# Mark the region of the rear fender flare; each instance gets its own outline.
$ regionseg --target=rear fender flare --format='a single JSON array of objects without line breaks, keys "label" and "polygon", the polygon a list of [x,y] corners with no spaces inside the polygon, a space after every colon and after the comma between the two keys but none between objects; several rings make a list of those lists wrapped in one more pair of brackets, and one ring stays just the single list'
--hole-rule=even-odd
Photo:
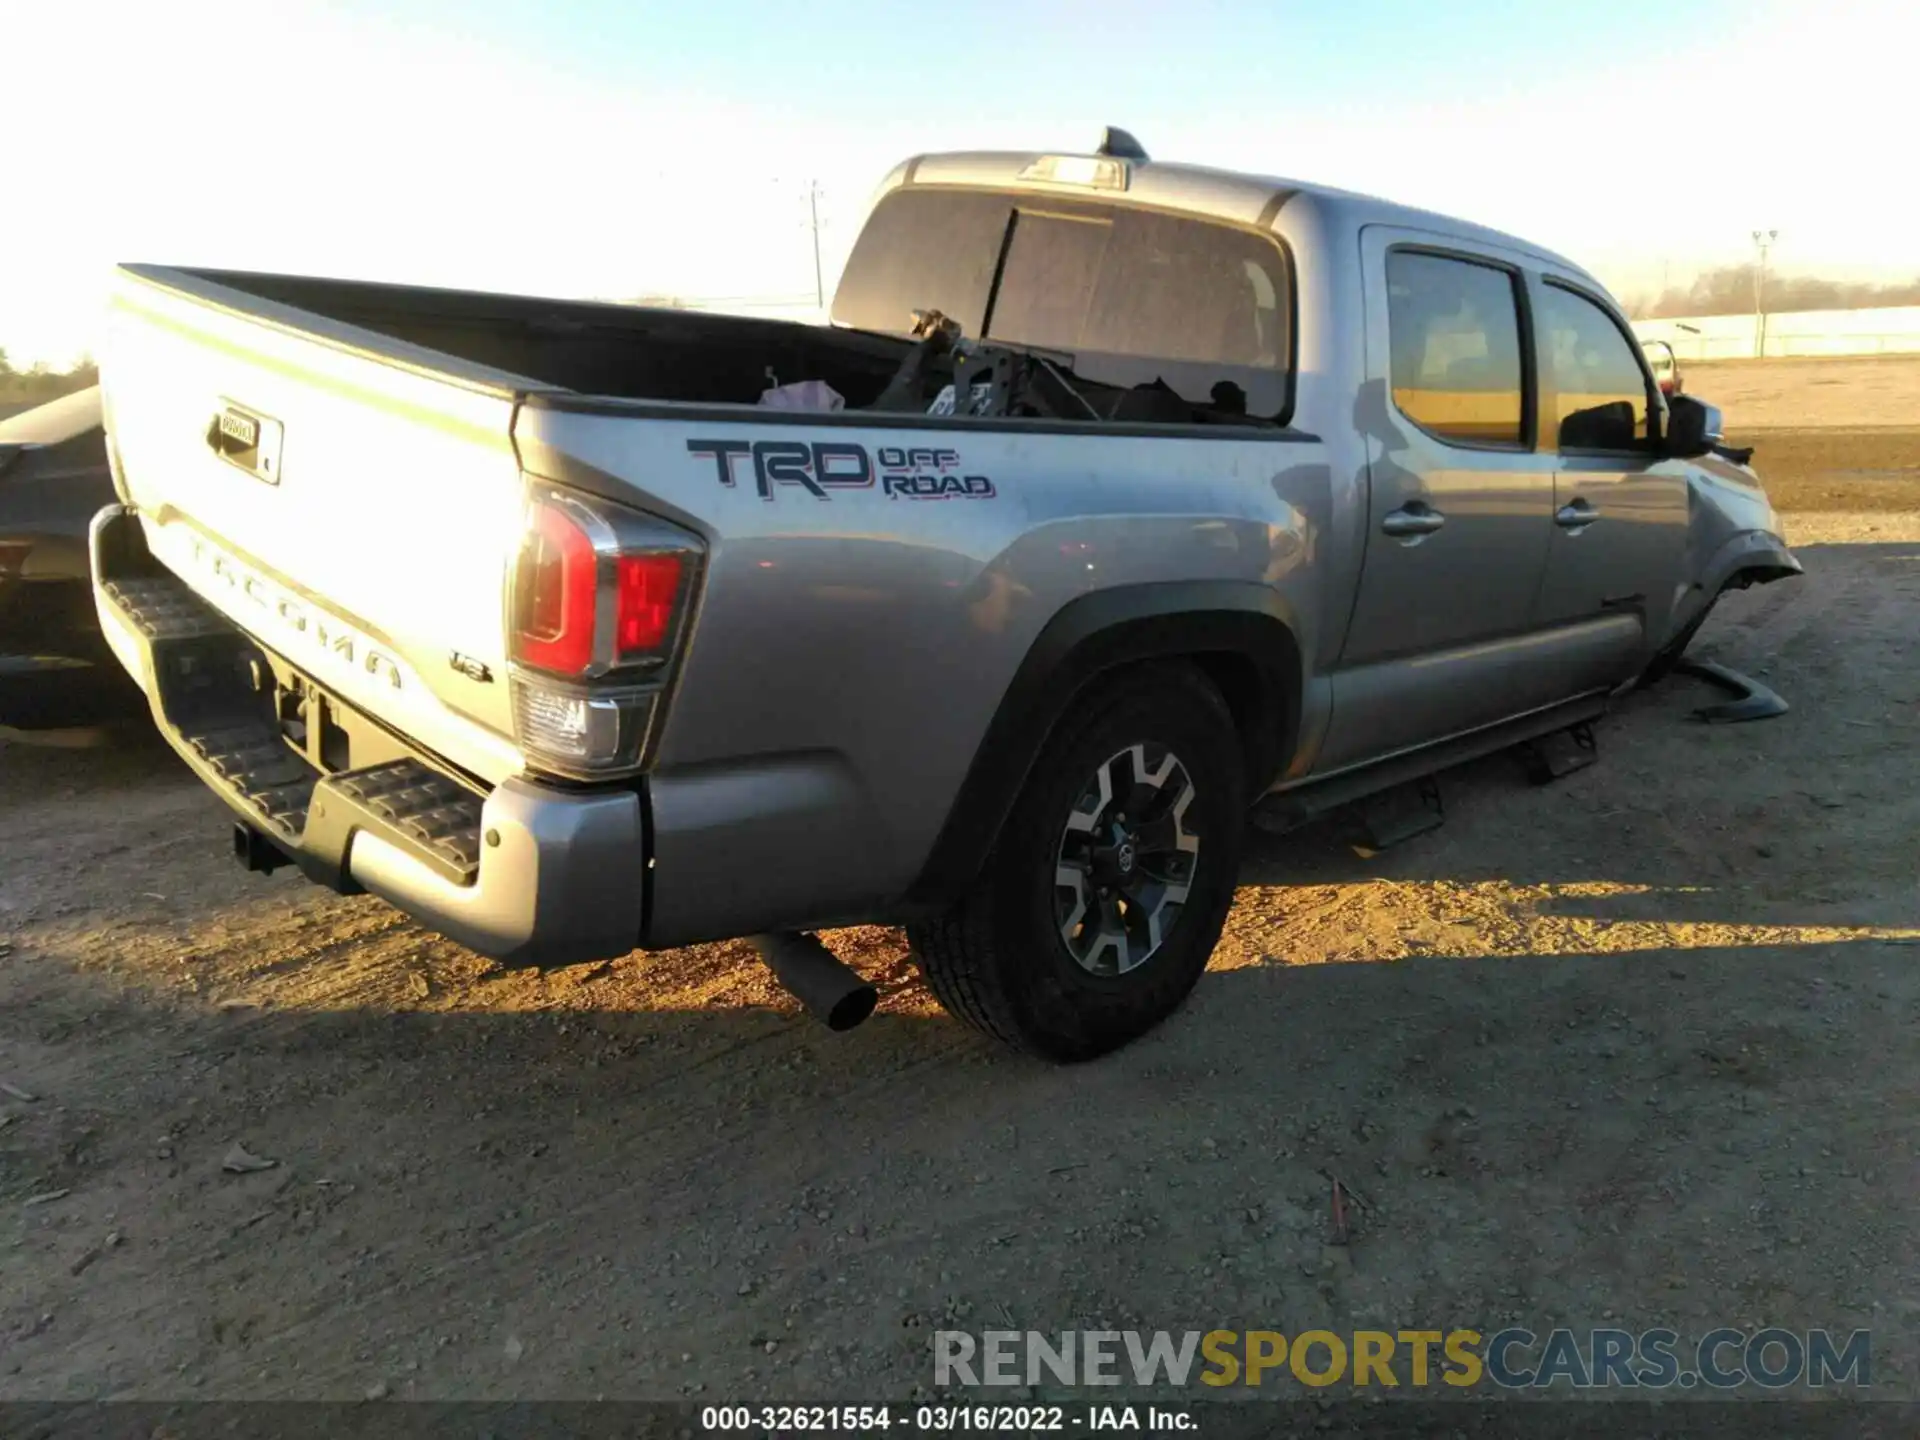
[{"label": "rear fender flare", "polygon": [[1196,581],[1129,585],[1082,596],[1062,607],[1036,637],[1004,694],[924,866],[903,900],[908,911],[934,910],[957,900],[976,881],[1035,762],[1059,723],[1093,683],[1123,667],[1156,660],[1193,659],[1221,685],[1243,735],[1249,798],[1261,794],[1289,759],[1298,741],[1304,672],[1295,618],[1277,591],[1258,582]]}]

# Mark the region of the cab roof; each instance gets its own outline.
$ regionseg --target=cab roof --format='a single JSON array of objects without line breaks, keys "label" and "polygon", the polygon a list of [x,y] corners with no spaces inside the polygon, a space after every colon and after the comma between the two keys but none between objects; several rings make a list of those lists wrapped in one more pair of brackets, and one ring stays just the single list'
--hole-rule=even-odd
[{"label": "cab roof", "polygon": [[[1333,187],[1278,177],[1134,158],[1117,153],[977,151],[921,155],[898,165],[881,188],[960,186],[1096,197],[1106,202],[1152,206],[1245,225],[1265,225],[1294,197],[1309,197],[1329,221],[1349,230],[1376,223],[1424,229],[1515,250],[1597,284],[1585,269],[1565,257],[1522,238],[1456,218]],[[1050,162],[1065,159],[1083,166],[1114,167],[1124,178],[1124,189],[1051,181],[1034,174]]]}]

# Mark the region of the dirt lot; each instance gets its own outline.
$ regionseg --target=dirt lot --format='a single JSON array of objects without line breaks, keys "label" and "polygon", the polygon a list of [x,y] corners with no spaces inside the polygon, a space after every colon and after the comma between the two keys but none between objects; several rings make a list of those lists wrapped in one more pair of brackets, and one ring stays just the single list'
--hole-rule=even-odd
[{"label": "dirt lot", "polygon": [[1816,358],[1684,365],[1685,390],[1722,408],[1731,440],[1756,447],[1754,462],[1777,505],[1784,510],[1887,514],[1920,512],[1920,355],[1870,358]]},{"label": "dirt lot", "polygon": [[1720,407],[1733,428],[1878,430],[1920,427],[1920,355],[1906,354],[1871,357],[1815,357],[1682,363],[1684,390]]},{"label": "dirt lot", "polygon": [[[1601,729],[1599,766],[1536,791],[1503,759],[1449,775],[1444,829],[1368,860],[1327,831],[1258,842],[1214,969],[1174,1023],[1108,1062],[1064,1071],[1006,1059],[936,1012],[891,931],[844,932],[834,943],[887,989],[879,1016],[837,1038],[805,1022],[736,946],[701,947],[546,975],[504,972],[414,928],[385,906],[238,872],[220,807],[153,742],[113,751],[0,750],[0,1083],[0,1397],[906,1398],[928,1382],[934,1328],[1624,1326],[1872,1327],[1876,1393],[1918,1397],[1920,1068],[1920,748],[1920,513],[1830,514],[1797,506],[1789,521],[1808,576],[1729,599],[1697,648],[1768,677],[1795,705],[1780,721],[1719,729],[1688,722],[1706,692],[1687,680],[1629,699]],[[1351,1248],[1330,1247],[1327,1169],[1368,1201]],[[1879,438],[1832,435],[1801,499],[1862,462]],[[223,1173],[236,1143],[274,1168]]]}]

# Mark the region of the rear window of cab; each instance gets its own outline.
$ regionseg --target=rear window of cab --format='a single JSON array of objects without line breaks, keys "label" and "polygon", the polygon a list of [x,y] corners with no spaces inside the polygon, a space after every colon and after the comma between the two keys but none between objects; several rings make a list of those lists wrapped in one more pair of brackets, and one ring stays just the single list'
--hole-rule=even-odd
[{"label": "rear window of cab", "polygon": [[1096,383],[1127,387],[1164,384],[1188,402],[1284,422],[1290,394],[1292,294],[1286,255],[1272,237],[1188,216],[1046,196],[929,188],[895,190],[880,201],[858,239],[835,297],[832,319],[852,328],[904,335],[915,310],[938,309],[961,323],[967,335],[1069,356],[1074,373]]}]

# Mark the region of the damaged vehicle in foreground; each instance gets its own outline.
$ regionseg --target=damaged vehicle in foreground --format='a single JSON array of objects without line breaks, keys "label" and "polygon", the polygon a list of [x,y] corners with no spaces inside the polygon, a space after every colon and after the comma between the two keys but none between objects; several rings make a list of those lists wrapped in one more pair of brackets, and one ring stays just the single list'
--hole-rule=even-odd
[{"label": "damaged vehicle in foreground", "polygon": [[101,633],[92,594],[87,538],[91,518],[114,494],[107,461],[99,389],[95,385],[0,421],[0,734],[19,732],[42,736],[144,714],[144,698],[108,648]]},{"label": "damaged vehicle in foreground", "polygon": [[874,995],[812,932],[857,922],[901,922],[947,1009],[1008,1044],[1057,1061],[1091,1058],[1142,1034],[1177,1008],[1205,968],[1232,901],[1249,811],[1281,828],[1473,756],[1583,728],[1673,652],[1724,587],[1799,572],[1752,472],[1715,457],[1720,418],[1692,397],[1663,397],[1618,306],[1585,270],[1522,239],[1384,201],[1290,181],[1153,162],[1121,131],[1092,153],[923,155],[888,176],[839,283],[830,327],[346,281],[131,265],[120,270],[103,363],[119,499],[93,522],[93,568],[101,623],[174,747],[232,810],[241,861],[376,895],[491,957],[554,965],[744,936],[811,1011],[838,1029],[865,1018]]}]

